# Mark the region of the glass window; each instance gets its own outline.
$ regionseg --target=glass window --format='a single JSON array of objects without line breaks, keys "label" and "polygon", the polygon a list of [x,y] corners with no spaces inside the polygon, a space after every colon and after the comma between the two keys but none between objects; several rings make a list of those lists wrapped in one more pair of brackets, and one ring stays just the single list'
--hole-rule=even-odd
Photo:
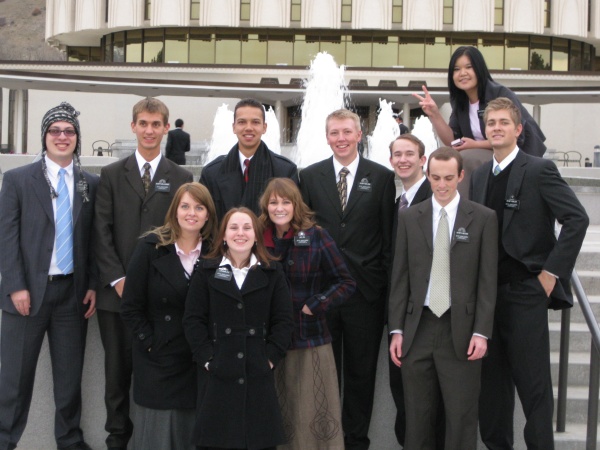
[{"label": "glass window", "polygon": [[582,42],[572,41],[571,42],[569,57],[569,71],[578,71],[582,70]]},{"label": "glass window", "polygon": [[373,43],[373,58],[372,67],[389,67],[398,66],[398,37],[394,36],[385,37],[385,41],[381,40],[375,40]]},{"label": "glass window", "polygon": [[107,62],[112,62],[112,45],[113,35],[111,34],[107,34],[109,35],[104,36],[103,41],[102,40],[104,47],[104,61]]},{"label": "glass window", "polygon": [[372,38],[369,36],[351,36],[347,44],[347,50],[346,63],[348,66],[367,67],[372,67]]},{"label": "glass window", "polygon": [[392,5],[392,23],[398,24],[402,23],[403,7],[403,0],[393,0]]},{"label": "glass window", "polygon": [[552,38],[552,71],[569,71],[569,41],[566,39],[556,38]]},{"label": "glass window", "polygon": [[294,22],[295,21],[301,21],[301,0],[291,0],[291,7],[290,16],[291,14],[290,20]]},{"label": "glass window", "polygon": [[494,25],[498,26],[502,26],[504,23],[504,0],[495,0],[494,13]]},{"label": "glass window", "polygon": [[113,34],[113,53],[112,62],[125,62],[125,32],[118,32]]},{"label": "glass window", "polygon": [[425,44],[423,36],[417,34],[400,37],[399,40],[398,65],[407,68],[425,68]]},{"label": "glass window", "polygon": [[200,16],[200,0],[191,0],[190,5],[190,19],[193,20],[199,20]]},{"label": "glass window", "polygon": [[451,50],[450,39],[440,36],[438,37],[426,37],[425,54],[425,68],[447,68],[451,55]]},{"label": "glass window", "polygon": [[150,20],[151,10],[151,0],[144,0],[144,20]]},{"label": "glass window", "polygon": [[215,64],[215,41],[214,36],[209,33],[203,32],[205,30],[194,29],[190,29],[189,62],[195,64]]},{"label": "glass window", "polygon": [[102,60],[102,48],[100,47],[90,47],[89,50],[90,51],[89,56],[89,61],[94,62],[101,62]]},{"label": "glass window", "polygon": [[68,47],[68,55],[67,60],[70,62],[85,62],[89,61],[89,53],[90,47]]},{"label": "glass window", "polygon": [[546,28],[551,26],[551,0],[544,0],[544,25]]},{"label": "glass window", "polygon": [[342,0],[341,21],[343,23],[348,23],[352,21],[352,0]]},{"label": "glass window", "polygon": [[142,62],[142,32],[143,31],[139,30],[126,31],[126,62],[134,62],[138,63]]},{"label": "glass window", "polygon": [[241,64],[241,46],[240,35],[236,35],[216,34],[215,64]]},{"label": "glass window", "polygon": [[594,58],[594,53],[593,48],[590,44],[584,43],[583,44],[583,53],[582,60],[583,70],[585,70],[589,71],[593,69],[592,62]]},{"label": "glass window", "polygon": [[165,30],[165,54],[164,61],[168,63],[186,63],[189,61],[188,56],[188,43],[189,39],[188,34],[188,30],[184,28],[169,28]]},{"label": "glass window", "polygon": [[250,0],[240,0],[240,20],[243,21],[249,21],[250,19]]},{"label": "glass window", "polygon": [[325,51],[332,55],[334,59],[338,65],[346,64],[346,40],[349,38],[346,36],[340,36],[331,35],[327,36],[320,36],[320,50],[321,52]]},{"label": "glass window", "polygon": [[504,57],[504,40],[503,35],[489,35],[484,38],[478,39],[478,48],[484,57],[486,64],[490,70],[505,70]]},{"label": "glass window", "polygon": [[318,40],[311,39],[305,35],[296,35],[294,43],[294,65],[304,66],[308,66],[313,58],[319,53],[319,44]]},{"label": "glass window", "polygon": [[241,63],[251,65],[267,65],[267,41],[263,39],[259,41],[258,35],[252,34],[247,36],[249,37],[243,40],[241,46]]},{"label": "glass window", "polygon": [[294,50],[294,35],[270,35],[267,44],[267,65],[285,64],[292,65],[294,64],[293,58]]},{"label": "glass window", "polygon": [[551,70],[550,38],[542,36],[531,36],[529,70]]},{"label": "glass window", "polygon": [[164,29],[145,29],[144,34],[143,63],[161,63],[165,62],[164,55]]},{"label": "glass window", "polygon": [[516,35],[511,35],[506,39],[505,58],[505,70],[515,69],[528,70],[529,64],[529,40],[528,36]]},{"label": "glass window", "polygon": [[453,24],[453,12],[454,0],[444,0],[443,7],[443,24]]}]

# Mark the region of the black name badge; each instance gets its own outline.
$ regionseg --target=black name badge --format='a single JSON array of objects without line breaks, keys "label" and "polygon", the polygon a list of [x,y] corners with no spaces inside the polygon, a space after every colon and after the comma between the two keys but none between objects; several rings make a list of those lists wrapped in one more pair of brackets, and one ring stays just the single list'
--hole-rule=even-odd
[{"label": "black name badge", "polygon": [[455,233],[455,240],[458,242],[469,242],[470,240],[469,234],[465,229],[465,228],[460,227],[462,228],[457,229]]},{"label": "black name badge", "polygon": [[483,118],[484,116],[485,109],[481,109],[477,111],[477,114],[479,118]]},{"label": "black name badge", "polygon": [[513,196],[511,196],[511,197],[505,200],[505,209],[518,210],[519,210],[520,206],[520,201],[518,200]]},{"label": "black name badge", "polygon": [[232,277],[232,274],[230,270],[224,267],[220,267],[216,270],[215,275],[215,279],[223,280],[226,281],[230,281]]},{"label": "black name badge", "polygon": [[155,191],[158,192],[163,192],[167,193],[170,192],[170,183],[166,181],[162,178],[161,180],[155,183]]},{"label": "black name badge", "polygon": [[295,236],[294,237],[294,245],[298,247],[306,247],[310,246],[310,238],[302,231],[301,231]]},{"label": "black name badge", "polygon": [[361,179],[358,185],[358,191],[363,192],[371,192],[372,190],[372,186],[368,179],[366,178],[362,178],[364,179]]}]

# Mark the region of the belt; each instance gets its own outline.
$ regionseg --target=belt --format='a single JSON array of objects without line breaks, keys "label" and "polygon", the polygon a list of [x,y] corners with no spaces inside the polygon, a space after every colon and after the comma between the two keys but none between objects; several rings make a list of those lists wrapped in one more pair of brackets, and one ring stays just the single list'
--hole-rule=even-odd
[{"label": "belt", "polygon": [[48,282],[51,282],[63,280],[70,279],[73,277],[73,273],[69,273],[71,274],[64,274],[48,275]]}]

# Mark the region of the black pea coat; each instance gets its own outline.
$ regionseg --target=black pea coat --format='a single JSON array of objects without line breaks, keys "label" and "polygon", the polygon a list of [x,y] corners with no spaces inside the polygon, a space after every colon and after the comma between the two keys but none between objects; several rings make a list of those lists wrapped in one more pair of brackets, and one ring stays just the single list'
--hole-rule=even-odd
[{"label": "black pea coat", "polygon": [[155,235],[149,235],[139,241],[134,251],[128,268],[121,308],[121,316],[124,322],[133,332],[133,395],[136,403],[147,408],[160,409],[176,409],[195,408],[197,395],[196,368],[189,345],[185,337],[182,323],[189,281],[173,244],[156,248],[158,240]]},{"label": "black pea coat", "polygon": [[[293,328],[292,305],[288,286],[280,263],[272,263],[268,266],[258,265],[250,269],[243,285],[239,290],[232,273],[229,281],[214,277],[222,258],[201,261],[190,285],[184,318],[184,329],[193,353],[194,359],[198,364],[198,403],[194,442],[198,446],[257,449],[275,446],[285,442],[280,409],[276,393],[273,372],[268,364],[270,360],[275,366],[284,356],[290,344]],[[203,367],[209,361],[209,371]]]}]

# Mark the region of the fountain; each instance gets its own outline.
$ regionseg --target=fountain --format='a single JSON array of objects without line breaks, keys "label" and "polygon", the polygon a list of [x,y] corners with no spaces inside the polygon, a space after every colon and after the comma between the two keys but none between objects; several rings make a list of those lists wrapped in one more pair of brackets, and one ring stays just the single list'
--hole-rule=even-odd
[{"label": "fountain", "polygon": [[332,112],[345,106],[345,98],[347,90],[344,78],[344,66],[338,67],[332,56],[324,51],[317,54],[311,63],[308,79],[305,84],[306,90],[302,106],[302,116],[300,129],[298,134],[296,150],[292,153],[292,159],[298,166],[302,168],[332,156],[331,149],[327,143],[325,129],[326,117]]},{"label": "fountain", "polygon": [[[412,134],[419,138],[423,142],[425,146],[425,154],[427,157],[427,161],[429,160],[429,155],[440,146],[437,139],[435,136],[431,122],[427,116],[421,116],[416,119],[414,126],[412,130]],[[425,170],[427,167],[427,162],[424,168]]]},{"label": "fountain", "polygon": [[399,136],[399,127],[393,116],[392,106],[394,102],[388,102],[384,99],[379,99],[379,111],[376,124],[372,134],[367,137],[368,145],[368,151],[365,156],[369,159],[385,166],[389,166],[389,159],[390,155],[389,148],[390,143]]}]

